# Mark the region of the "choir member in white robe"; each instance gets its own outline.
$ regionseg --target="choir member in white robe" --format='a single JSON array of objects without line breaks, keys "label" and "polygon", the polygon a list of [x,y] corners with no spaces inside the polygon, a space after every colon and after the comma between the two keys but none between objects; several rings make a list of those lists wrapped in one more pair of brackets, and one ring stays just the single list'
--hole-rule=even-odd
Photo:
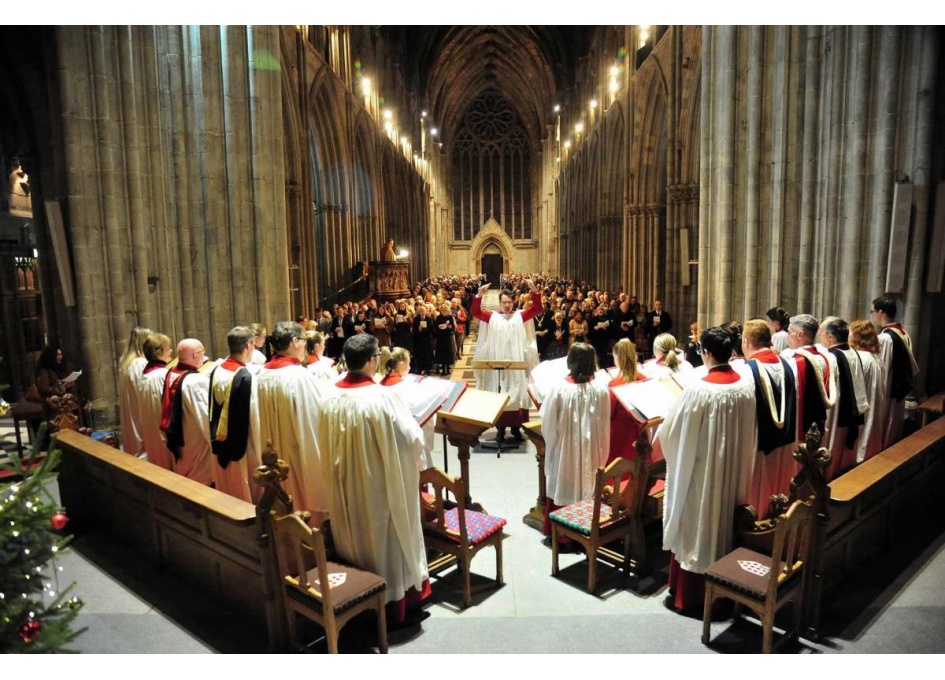
[{"label": "choir member in white robe", "polygon": [[[409,374],[411,359],[409,351],[402,347],[395,347],[390,353],[384,367],[384,376],[378,383],[383,386],[393,388],[401,397],[412,411],[414,408],[416,399],[421,399],[427,396],[424,392],[414,389],[418,382],[404,380]],[[424,434],[424,448],[417,465],[421,471],[430,467],[434,466],[433,453],[435,434],[436,415],[435,414],[420,425]],[[382,362],[384,348],[382,348]]]},{"label": "choir member in white robe", "polygon": [[423,433],[407,406],[396,391],[375,383],[373,378],[380,355],[376,338],[369,334],[358,334],[346,340],[343,351],[349,373],[327,391],[320,406],[318,432],[324,475],[329,482],[332,533],[339,555],[352,563],[381,575],[387,582],[388,618],[394,623],[417,617],[420,601],[430,592],[427,565],[420,515],[418,459],[423,451]]},{"label": "choir member in white robe", "polygon": [[885,449],[897,442],[902,438],[905,410],[905,399],[912,389],[914,376],[918,373],[919,368],[913,352],[911,338],[902,325],[895,321],[897,312],[896,301],[889,296],[881,296],[872,301],[871,315],[879,330],[878,338],[880,350],[879,354],[885,370],[886,384],[887,410],[883,444]]},{"label": "choir member in white robe", "polygon": [[549,514],[554,510],[593,495],[598,468],[606,464],[610,449],[610,394],[606,383],[593,380],[597,369],[595,349],[586,343],[575,343],[569,349],[567,360],[569,375],[554,385],[544,397],[539,413],[542,420],[542,432],[545,444],[546,508],[543,531],[546,536],[550,534]]},{"label": "choir member in white robe", "polygon": [[249,326],[254,331],[254,350],[247,366],[251,372],[256,373],[267,361],[266,355],[263,350],[265,349],[267,337],[267,327],[260,323],[254,323]]},{"label": "choir member in white robe", "polygon": [[209,377],[199,371],[205,360],[205,350],[202,342],[192,337],[180,341],[177,348],[178,364],[170,370],[165,378],[164,393],[162,400],[162,428],[165,434],[168,448],[174,456],[173,470],[183,476],[209,486],[211,482],[209,427]]},{"label": "choir member in white robe", "polygon": [[734,514],[736,507],[747,501],[754,454],[757,449],[754,385],[752,380],[735,372],[728,364],[732,351],[732,337],[719,326],[703,331],[700,339],[708,375],[702,380],[689,384],[667,415],[656,436],[666,460],[666,490],[663,520],[663,548],[672,552],[669,580],[671,598],[669,605],[677,611],[701,609],[704,601],[704,570],[734,547]]},{"label": "choir member in white robe", "polygon": [[286,491],[292,496],[294,509],[312,511],[312,524],[317,527],[327,516],[329,506],[328,487],[323,473],[316,434],[320,415],[321,396],[327,385],[316,380],[301,364],[305,349],[304,331],[299,323],[284,321],[276,324],[271,339],[274,355],[256,375],[256,396],[259,412],[259,450],[264,450],[267,441],[271,440],[274,448],[291,469],[285,485]]},{"label": "choir member in white robe", "polygon": [[821,323],[818,335],[819,342],[828,350],[826,354],[833,388],[837,396],[835,407],[829,410],[826,425],[827,438],[826,445],[832,456],[824,476],[828,482],[855,467],[865,415],[869,410],[863,365],[859,356],[848,344],[849,326],[846,321],[837,317],[827,317]]},{"label": "choir member in white robe", "polygon": [[246,368],[253,354],[253,332],[250,327],[238,326],[230,330],[227,336],[229,356],[211,372],[209,377],[212,400],[210,404],[210,439],[212,452],[211,471],[214,487],[218,490],[248,502],[255,502],[262,493],[262,489],[251,481],[251,474],[261,464],[255,436],[259,429],[259,415],[257,401],[252,394],[254,385],[253,374]]},{"label": "choir member in white robe", "polygon": [[472,302],[471,315],[480,321],[475,360],[500,360],[525,361],[527,370],[475,370],[477,389],[508,394],[510,398],[498,423],[497,441],[502,441],[506,428],[511,427],[513,437],[519,441],[524,441],[520,426],[526,421],[532,403],[527,391],[527,384],[530,371],[538,364],[537,342],[534,335],[534,324],[529,322],[542,312],[541,298],[535,285],[529,278],[525,282],[531,292],[531,305],[528,309],[516,311],[514,307],[514,299],[510,291],[501,291],[500,296],[500,309],[495,312],[481,309],[483,293],[489,288],[489,284],[482,285]]},{"label": "choir member in white robe", "polygon": [[671,376],[675,373],[692,371],[694,367],[684,358],[684,354],[678,349],[675,337],[668,333],[661,333],[654,339],[652,349],[654,357],[648,360],[641,365],[640,369],[648,379],[660,379]]},{"label": "choir member in white robe", "polygon": [[789,347],[789,336],[788,329],[790,317],[784,309],[779,307],[775,307],[768,310],[766,314],[767,320],[767,324],[771,333],[771,347],[775,354],[780,354]]},{"label": "choir member in white robe", "polygon": [[151,331],[147,328],[135,327],[131,332],[126,349],[119,362],[119,404],[123,450],[135,456],[145,456],[145,449],[136,423],[140,420],[138,401],[138,385],[147,362],[143,349],[144,343]]},{"label": "choir member in white robe", "polygon": [[144,342],[144,351],[147,363],[137,384],[138,421],[137,426],[149,462],[168,470],[173,470],[173,456],[166,446],[166,439],[160,428],[162,412],[162,399],[165,378],[168,371],[167,364],[172,358],[171,339],[166,335],[152,332]]},{"label": "choir member in white robe", "polygon": [[856,462],[861,463],[883,450],[883,442],[885,419],[887,413],[885,369],[879,355],[879,344],[876,331],[871,322],[865,318],[851,322],[850,327],[849,344],[859,355],[863,369],[867,401],[870,405],[862,430],[857,451]]},{"label": "choir member in white robe", "polygon": [[801,468],[792,456],[796,445],[796,385],[793,371],[788,361],[777,355],[771,347],[771,334],[769,326],[759,318],[746,321],[741,338],[743,354],[747,357],[746,366],[755,385],[756,417],[758,432],[758,451],[754,454],[748,502],[755,508],[758,519],[768,518],[771,494],[789,495],[791,481]]},{"label": "choir member in white robe", "polygon": [[333,359],[324,356],[323,354],[325,347],[325,338],[323,334],[317,331],[306,331],[306,344],[308,356],[308,362],[305,368],[317,379],[323,381],[335,381],[338,377],[338,373],[334,367],[335,363]]}]

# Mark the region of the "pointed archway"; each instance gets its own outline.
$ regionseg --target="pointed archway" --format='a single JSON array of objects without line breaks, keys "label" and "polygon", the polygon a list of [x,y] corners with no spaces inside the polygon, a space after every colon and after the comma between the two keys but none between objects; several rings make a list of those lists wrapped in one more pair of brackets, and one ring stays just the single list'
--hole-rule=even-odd
[{"label": "pointed archway", "polygon": [[501,266],[500,274],[511,272],[512,256],[514,248],[513,243],[502,227],[495,219],[490,217],[486,222],[472,241],[469,251],[468,272],[484,272],[484,258],[497,255],[501,256]]}]

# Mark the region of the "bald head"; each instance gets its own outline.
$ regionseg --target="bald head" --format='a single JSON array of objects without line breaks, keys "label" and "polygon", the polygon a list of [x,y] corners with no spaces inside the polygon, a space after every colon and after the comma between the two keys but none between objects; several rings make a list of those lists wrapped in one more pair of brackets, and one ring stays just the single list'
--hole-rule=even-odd
[{"label": "bald head", "polygon": [[187,338],[180,341],[177,347],[177,356],[180,363],[186,364],[195,367],[200,367],[205,359],[205,350],[202,342],[193,338]]}]

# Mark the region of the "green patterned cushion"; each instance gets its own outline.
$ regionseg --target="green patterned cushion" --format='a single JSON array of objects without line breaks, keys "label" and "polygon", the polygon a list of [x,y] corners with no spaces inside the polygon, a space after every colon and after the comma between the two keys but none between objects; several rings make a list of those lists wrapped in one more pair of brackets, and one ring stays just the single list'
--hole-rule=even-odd
[{"label": "green patterned cushion", "polygon": [[[577,502],[554,511],[549,516],[550,520],[557,522],[587,535],[590,535],[594,505],[594,498],[589,498]],[[602,503],[600,507],[600,523],[603,528],[609,521],[612,513],[611,507]]]}]

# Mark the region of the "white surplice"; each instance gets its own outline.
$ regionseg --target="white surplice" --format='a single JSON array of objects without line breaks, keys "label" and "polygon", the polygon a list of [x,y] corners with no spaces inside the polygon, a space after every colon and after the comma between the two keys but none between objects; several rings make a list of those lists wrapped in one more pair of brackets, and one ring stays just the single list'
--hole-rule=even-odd
[{"label": "white surplice", "polygon": [[327,486],[322,471],[316,435],[322,393],[327,383],[318,382],[302,365],[294,364],[277,368],[262,368],[256,375],[254,397],[258,403],[259,421],[259,433],[256,445],[258,451],[265,451],[267,440],[271,441],[280,458],[290,465],[290,472],[284,487],[292,497],[295,510],[308,510],[314,513],[327,513],[329,507]]},{"label": "white surplice", "polygon": [[547,486],[546,494],[555,504],[564,506],[593,495],[597,470],[607,462],[610,444],[610,396],[607,387],[596,381],[578,384],[563,379],[546,394],[539,412],[542,422],[542,434],[545,441],[545,471]]},{"label": "white surplice", "polygon": [[180,450],[180,457],[174,461],[174,471],[190,479],[209,486],[212,480],[211,473],[211,459],[212,455],[209,437],[209,376],[195,371],[184,378],[180,388],[182,404],[183,432],[184,442]]},{"label": "white surplice", "polygon": [[[245,455],[238,461],[230,461],[226,468],[221,467],[216,456],[212,454],[212,443],[211,447],[211,475],[216,489],[245,501],[254,503],[261,497],[263,489],[251,481],[251,473],[262,463],[256,447],[259,424],[259,412],[256,394],[256,377],[250,372],[253,381],[249,407],[249,428]],[[224,403],[227,393],[236,373],[220,366],[216,368],[212,375],[212,390],[214,400],[220,404]]]},{"label": "white surplice", "polygon": [[866,351],[857,350],[863,369],[863,374],[866,393],[866,400],[871,405],[865,416],[865,422],[862,426],[856,458],[856,462],[860,463],[881,451],[883,447],[884,430],[888,409],[885,368],[879,355]]},{"label": "white surplice", "polygon": [[757,434],[753,380],[740,374],[738,381],[730,384],[715,384],[704,380],[689,384],[656,433],[667,463],[665,501],[663,519],[663,548],[673,552],[683,570],[703,574],[705,569],[732,549],[734,540],[734,511],[738,505],[747,502],[752,469],[752,460],[757,449]]},{"label": "white surplice", "polygon": [[[845,397],[841,393],[840,377],[837,365],[837,357],[830,351],[825,351],[828,362],[832,393],[837,395],[835,406],[827,411],[825,426],[827,436],[824,444],[830,452],[832,470],[842,463],[846,469],[856,456],[854,452],[859,450],[859,440],[863,435],[863,425],[859,429],[858,441],[848,450],[845,443],[849,427],[839,425],[840,399]],[[854,392],[853,396],[858,413],[865,416],[871,408],[867,400],[867,391],[865,381],[864,367],[857,352],[851,349],[842,350],[849,366]]]},{"label": "white surplice", "polygon": [[510,399],[504,410],[511,411],[531,408],[532,403],[527,391],[527,384],[530,371],[538,365],[538,357],[533,320],[523,321],[522,311],[518,311],[508,316],[493,310],[488,322],[480,322],[476,353],[473,360],[501,360],[524,361],[528,369],[492,370],[474,370],[477,389],[508,394]]},{"label": "white surplice", "polygon": [[148,361],[143,357],[139,357],[130,361],[126,368],[119,373],[119,401],[122,441],[123,450],[132,455],[141,456],[145,451],[141,435],[136,424],[140,418],[138,403],[138,385]]},{"label": "white surplice", "polygon": [[428,573],[420,516],[418,460],[422,453],[424,444],[422,431],[405,403],[395,391],[371,382],[364,386],[328,388],[321,404],[317,441],[323,454],[324,477],[329,480],[332,535],[340,556],[363,568],[383,576],[387,582],[386,598],[388,602],[400,600],[411,587],[421,590]]},{"label": "white surplice", "polygon": [[165,378],[168,370],[165,366],[154,370],[147,374],[142,376],[138,382],[138,407],[139,419],[137,426],[149,462],[168,470],[173,470],[173,454],[167,449],[165,435],[160,429],[160,424],[162,412],[162,398]]},{"label": "white surplice", "polygon": [[334,361],[327,357],[322,357],[317,361],[309,363],[306,368],[316,379],[326,381],[337,381],[339,374],[334,368]]}]

